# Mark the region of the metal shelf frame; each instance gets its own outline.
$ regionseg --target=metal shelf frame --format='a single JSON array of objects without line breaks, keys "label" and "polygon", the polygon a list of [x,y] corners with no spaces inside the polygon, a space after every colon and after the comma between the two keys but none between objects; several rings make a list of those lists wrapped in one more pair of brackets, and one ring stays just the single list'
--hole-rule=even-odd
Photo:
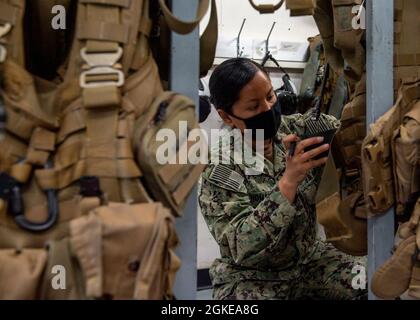
[{"label": "metal shelf frame", "polygon": [[[197,190],[196,187],[191,194],[183,214],[181,218],[176,219],[176,227],[178,235],[180,239],[180,245],[177,250],[177,254],[181,260],[181,267],[177,274],[175,284],[174,292],[177,299],[186,300],[195,300],[197,288]],[[198,27],[191,33],[186,35],[182,35],[171,32],[171,39],[170,74],[169,85],[171,90],[185,95],[191,98],[195,103],[198,109],[199,59],[199,29]],[[175,16],[187,21],[191,21],[195,19],[198,5],[198,0],[176,0],[172,1],[172,11]]]},{"label": "metal shelf frame", "polygon": [[[366,49],[367,92],[366,99],[367,107],[366,118],[367,128],[389,109],[394,105],[393,77],[394,7],[394,0],[370,0],[366,2],[366,16],[367,28]],[[394,210],[392,207],[387,213],[377,217],[368,218],[368,283],[369,283],[375,271],[391,256],[394,240]],[[378,299],[371,291],[369,285],[369,300],[374,300]]]}]

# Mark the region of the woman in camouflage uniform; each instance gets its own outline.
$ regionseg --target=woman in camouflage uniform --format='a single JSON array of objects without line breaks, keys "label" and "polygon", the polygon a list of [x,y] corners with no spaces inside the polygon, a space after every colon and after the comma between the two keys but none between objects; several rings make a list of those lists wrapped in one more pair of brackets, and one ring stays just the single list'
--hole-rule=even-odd
[{"label": "woman in camouflage uniform", "polygon": [[[220,247],[221,257],[213,263],[210,272],[214,288],[214,299],[344,299],[365,298],[366,291],[356,277],[364,274],[357,274],[366,263],[366,259],[346,255],[318,238],[315,208],[315,196],[322,169],[328,158],[313,159],[328,149],[330,145],[324,144],[305,153],[304,148],[320,143],[322,138],[299,139],[304,130],[305,115],[280,116],[280,109],[270,80],[264,69],[250,60],[242,58],[227,60],[216,68],[210,80],[211,99],[229,130],[264,128],[264,168],[261,174],[247,175],[247,164],[235,163],[232,156],[230,163],[210,163],[202,174],[199,199],[201,210],[210,231]],[[340,122],[328,114],[321,117],[338,127]],[[288,155],[288,149],[292,142],[297,142],[294,156]],[[219,152],[218,146],[211,152]]]}]

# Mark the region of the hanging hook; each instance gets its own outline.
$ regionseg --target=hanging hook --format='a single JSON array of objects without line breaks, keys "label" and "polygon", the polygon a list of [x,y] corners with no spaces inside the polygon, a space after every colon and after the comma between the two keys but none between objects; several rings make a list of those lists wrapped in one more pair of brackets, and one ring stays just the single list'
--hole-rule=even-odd
[{"label": "hanging hook", "polygon": [[244,25],[246,21],[246,18],[244,18],[240,29],[237,37],[237,57],[241,57],[243,53],[243,50],[240,50],[240,38]]},{"label": "hanging hook", "polygon": [[265,42],[265,55],[262,61],[261,65],[264,67],[268,60],[269,60],[273,62],[284,74],[288,75],[286,71],[280,65],[276,59],[272,56],[270,51],[269,50],[269,43],[272,32],[276,24],[276,22],[273,22],[273,23],[270,30]]},{"label": "hanging hook", "polygon": [[357,14],[357,19],[360,20],[362,12],[363,12],[365,3],[365,0],[363,0],[359,8],[359,10]]},{"label": "hanging hook", "polygon": [[276,22],[273,22],[272,26],[266,39],[265,46],[265,51],[266,55],[268,53],[269,55],[269,41],[273,30],[275,26]]}]

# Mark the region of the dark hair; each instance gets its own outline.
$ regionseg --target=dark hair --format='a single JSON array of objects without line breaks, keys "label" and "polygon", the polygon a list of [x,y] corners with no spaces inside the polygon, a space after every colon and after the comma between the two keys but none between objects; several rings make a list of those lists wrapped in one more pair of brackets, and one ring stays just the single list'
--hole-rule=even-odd
[{"label": "dark hair", "polygon": [[210,78],[209,85],[211,99],[211,103],[214,104],[217,109],[222,109],[230,114],[233,104],[238,100],[240,92],[244,86],[250,82],[258,71],[261,71],[268,76],[266,70],[259,64],[247,58],[234,58],[224,61],[223,63],[216,67]]}]

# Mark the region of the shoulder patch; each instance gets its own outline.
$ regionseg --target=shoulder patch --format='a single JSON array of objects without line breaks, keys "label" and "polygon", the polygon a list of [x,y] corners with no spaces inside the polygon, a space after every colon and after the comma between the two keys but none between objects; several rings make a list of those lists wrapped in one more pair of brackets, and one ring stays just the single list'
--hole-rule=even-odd
[{"label": "shoulder patch", "polygon": [[240,191],[244,181],[244,177],[243,177],[238,173],[231,169],[225,166],[221,165],[216,165],[209,176],[209,180],[215,183],[219,184],[224,187],[236,191]]}]

